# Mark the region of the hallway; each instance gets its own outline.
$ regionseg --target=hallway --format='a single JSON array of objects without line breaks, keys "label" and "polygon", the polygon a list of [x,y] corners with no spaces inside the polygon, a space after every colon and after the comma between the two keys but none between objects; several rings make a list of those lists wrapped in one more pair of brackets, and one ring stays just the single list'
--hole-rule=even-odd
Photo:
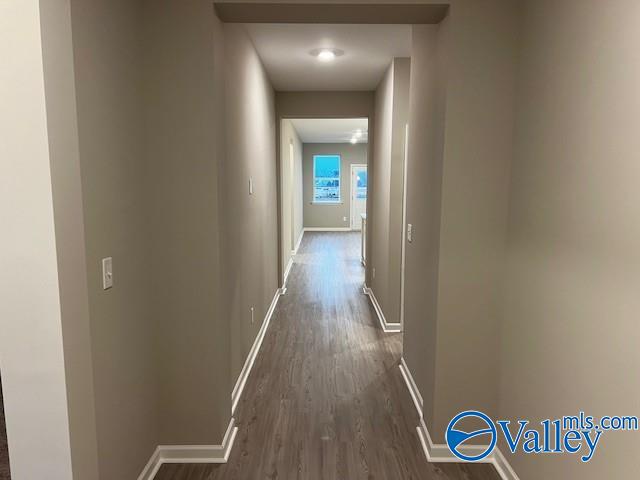
[{"label": "hallway", "polygon": [[289,277],[286,294],[280,299],[236,413],[239,431],[227,465],[163,465],[156,480],[273,479],[378,479],[401,480],[410,479],[491,480],[499,478],[492,466],[485,464],[431,464],[426,461],[415,430],[418,416],[398,368],[401,351],[401,334],[383,334],[367,297],[362,292],[364,271],[360,263],[360,233],[306,232]]}]

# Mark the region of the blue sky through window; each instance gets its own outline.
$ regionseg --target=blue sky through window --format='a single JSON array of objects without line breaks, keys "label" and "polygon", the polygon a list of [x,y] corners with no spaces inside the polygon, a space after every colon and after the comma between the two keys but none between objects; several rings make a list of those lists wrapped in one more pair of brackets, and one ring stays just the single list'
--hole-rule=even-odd
[{"label": "blue sky through window", "polygon": [[340,202],[340,155],[314,155],[314,202]]}]

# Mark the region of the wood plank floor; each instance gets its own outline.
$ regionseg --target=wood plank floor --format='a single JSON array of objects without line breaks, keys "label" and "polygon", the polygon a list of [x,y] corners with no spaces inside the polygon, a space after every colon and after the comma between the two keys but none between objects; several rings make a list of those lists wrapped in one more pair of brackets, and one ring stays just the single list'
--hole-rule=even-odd
[{"label": "wood plank floor", "polygon": [[0,382],[0,480],[10,480],[10,472],[7,441],[6,430],[6,425],[4,413],[4,409],[2,392],[1,381]]},{"label": "wood plank floor", "polygon": [[236,413],[239,432],[228,463],[220,465],[163,465],[155,480],[253,480],[257,479],[336,480],[377,479],[400,480],[500,480],[493,466],[484,464],[431,464],[426,461],[416,431],[418,416],[398,368],[402,345],[402,334],[386,334],[382,332],[367,297],[362,292],[364,273],[359,260],[359,233],[307,233],[290,274],[286,294],[280,299]]}]

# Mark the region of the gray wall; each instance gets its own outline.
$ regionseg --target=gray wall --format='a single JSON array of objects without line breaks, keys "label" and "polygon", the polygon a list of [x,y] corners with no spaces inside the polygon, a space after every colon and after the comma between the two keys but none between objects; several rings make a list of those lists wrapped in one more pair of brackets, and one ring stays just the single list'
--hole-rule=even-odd
[{"label": "gray wall", "polygon": [[[158,442],[157,382],[158,374],[153,338],[157,323],[151,314],[147,184],[147,173],[144,140],[143,93],[140,33],[140,3],[123,0],[73,0],[71,4],[80,156],[86,245],[86,257],[90,313],[99,469],[101,479],[136,478]],[[108,255],[113,257],[114,288],[102,291],[100,260]]]},{"label": "gray wall", "polygon": [[375,97],[375,119],[373,129],[376,140],[373,150],[373,156],[375,167],[375,173],[372,184],[372,190],[376,194],[372,197],[373,205],[372,211],[368,217],[372,220],[369,234],[372,238],[372,247],[368,256],[368,262],[375,271],[370,285],[383,311],[388,322],[398,322],[399,312],[392,311],[388,302],[389,292],[389,224],[392,142],[394,91],[394,67],[393,61],[376,90]]},{"label": "gray wall", "polygon": [[[638,166],[640,106],[640,60],[638,56],[640,8],[637,2],[620,0],[605,2],[572,0],[559,3],[548,1],[530,1],[525,3],[517,116],[516,147],[512,170],[509,222],[507,292],[502,333],[500,416],[537,419],[576,414],[579,410],[596,416],[637,414],[640,388],[636,375],[640,368],[638,313],[640,309],[640,276],[639,171]],[[522,480],[579,478],[586,480],[628,477],[640,469],[638,432],[605,434],[593,459],[585,466],[575,456],[517,455],[511,462]]]},{"label": "gray wall", "polygon": [[[281,241],[282,251],[281,258],[282,262],[281,266],[283,273],[292,256],[292,251],[295,247],[303,231],[303,179],[302,156],[302,144],[295,128],[290,120],[284,118],[281,122],[280,155],[280,178],[282,207],[281,212]],[[290,158],[290,145],[293,145],[293,163]]]},{"label": "gray wall", "polygon": [[[224,281],[222,286],[231,328],[231,380],[235,383],[278,286],[278,277],[277,184],[275,95],[261,62],[243,26],[236,24],[224,24],[226,54],[226,155],[221,180],[223,209],[222,216]],[[253,177],[254,193],[249,195],[249,177]],[[250,311],[253,305],[255,321],[252,325]]]},{"label": "gray wall", "polygon": [[219,256],[220,242],[220,190],[218,186],[220,165],[224,158],[224,78],[223,74],[224,50],[221,24],[214,17],[209,3],[201,0],[182,1],[143,1],[144,91],[146,148],[145,153],[148,196],[146,206],[149,228],[148,249],[153,260],[146,278],[152,287],[153,336],[157,342],[154,360],[161,373],[157,390],[158,416],[156,420],[159,429],[157,444],[219,444],[228,425],[230,414],[230,326],[225,314],[220,293],[221,269]]},{"label": "gray wall", "polygon": [[[368,144],[361,143],[353,145],[349,143],[332,144],[328,143],[303,143],[303,170],[304,228],[350,228],[350,208],[351,204],[350,191],[351,164],[367,164]],[[313,204],[313,156],[322,154],[337,154],[341,156],[341,170],[340,181],[341,203],[324,205],[320,204]]]},{"label": "gray wall", "polygon": [[396,323],[400,322],[400,308],[401,262],[403,231],[402,220],[402,208],[404,184],[405,127],[408,121],[408,114],[410,59],[395,58],[376,91],[376,109],[374,130],[376,141],[374,147],[375,177],[372,219],[373,227],[370,231],[372,236],[372,249],[369,258],[372,267],[376,269],[376,276],[372,279],[371,287],[384,313],[387,322]]},{"label": "gray wall", "polygon": [[[440,443],[447,424],[455,414],[472,407],[493,415],[498,411],[499,323],[508,201],[509,167],[512,155],[518,15],[518,5],[505,0],[478,3],[460,0],[453,3],[449,16],[434,34],[427,31],[436,27],[414,27],[414,51],[412,58],[408,204],[408,222],[414,225],[414,242],[407,245],[405,336],[404,354],[425,399],[425,420],[435,442]],[[424,117],[431,108],[436,117]]]},{"label": "gray wall", "polygon": [[331,92],[315,92],[277,92],[276,97],[277,113],[280,118],[352,118],[369,117],[373,115],[373,92],[365,91]]},{"label": "gray wall", "polygon": [[438,383],[434,435],[441,436],[451,418],[462,410],[472,407],[483,409],[490,415],[496,415],[498,401],[499,331],[508,199],[509,169],[513,151],[513,129],[519,4],[506,0],[485,2],[481,7],[470,2],[452,7],[445,65],[447,78],[446,97],[444,163],[442,191],[442,212],[440,242],[438,316]]},{"label": "gray wall", "polygon": [[[414,27],[411,68],[409,134],[407,169],[407,222],[413,225],[415,233],[412,243],[406,243],[405,288],[405,311],[403,355],[412,373],[424,400],[423,410],[425,422],[431,431],[434,424],[436,396],[436,364],[438,269],[444,139],[444,106],[445,96],[442,58],[448,23],[441,26],[426,26]],[[433,441],[439,442],[437,435]]]},{"label": "gray wall", "polygon": [[[74,472],[82,478],[120,479],[137,477],[158,444],[220,444],[231,415],[231,391],[277,287],[276,182],[274,93],[251,43],[240,25],[223,26],[214,16],[210,2],[71,0],[71,32],[56,32],[49,40],[46,56],[51,82],[49,129],[56,136],[50,141],[57,241],[65,242],[59,249],[63,328],[70,328],[65,337],[65,359],[74,362],[66,367]],[[114,258],[114,288],[102,291],[100,259],[108,255]],[[64,26],[65,10],[46,10],[52,25]],[[73,71],[62,54],[72,32]],[[248,176],[254,176],[254,196],[248,196]],[[254,305],[256,322],[251,325],[249,307]],[[64,442],[56,441],[59,455],[65,447]],[[11,383],[11,371],[2,381]]]}]

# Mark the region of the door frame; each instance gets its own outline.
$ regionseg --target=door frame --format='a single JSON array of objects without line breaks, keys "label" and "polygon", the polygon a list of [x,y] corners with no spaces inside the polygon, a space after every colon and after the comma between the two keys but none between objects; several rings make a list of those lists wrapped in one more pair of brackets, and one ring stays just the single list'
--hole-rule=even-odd
[{"label": "door frame", "polygon": [[403,159],[403,186],[402,207],[401,258],[400,298],[400,318],[401,330],[404,331],[405,301],[405,273],[406,249],[407,211],[407,190],[408,178],[407,174],[408,160],[409,126],[410,125],[405,124],[404,146]]},{"label": "door frame", "polygon": [[[354,229],[353,219],[353,214],[355,199],[355,193],[353,187],[354,181],[354,170],[357,168],[362,168],[364,167],[367,171],[367,176],[368,178],[368,164],[351,164],[350,167],[350,223],[349,221],[351,230],[360,230],[358,229]],[[368,201],[369,193],[369,182],[367,177],[367,199]],[[365,208],[366,210],[367,201],[365,202]]]}]

